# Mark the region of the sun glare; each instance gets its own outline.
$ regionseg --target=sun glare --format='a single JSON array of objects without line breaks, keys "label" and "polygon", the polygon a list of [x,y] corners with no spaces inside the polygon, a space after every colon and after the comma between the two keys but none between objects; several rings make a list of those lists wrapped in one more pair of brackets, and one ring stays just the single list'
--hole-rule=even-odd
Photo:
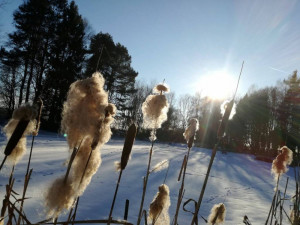
[{"label": "sun glare", "polygon": [[215,71],[210,73],[209,73],[200,78],[199,82],[197,82],[197,89],[201,92],[203,96],[207,96],[213,99],[225,99],[231,96],[235,90],[236,84],[237,81],[230,75],[225,71]]}]

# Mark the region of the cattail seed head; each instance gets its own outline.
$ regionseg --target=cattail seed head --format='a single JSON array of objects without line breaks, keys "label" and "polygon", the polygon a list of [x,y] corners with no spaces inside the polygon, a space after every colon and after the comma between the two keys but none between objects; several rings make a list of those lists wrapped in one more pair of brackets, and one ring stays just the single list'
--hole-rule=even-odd
[{"label": "cattail seed head", "polygon": [[[64,104],[62,115],[62,120],[61,125],[62,129],[67,135],[68,144],[70,149],[76,148],[78,144],[84,137],[88,136],[93,138],[95,134],[99,128],[97,121],[105,120],[105,114],[114,112],[111,106],[108,106],[108,94],[103,88],[105,80],[99,72],[96,72],[89,78],[83,80],[79,80],[71,84],[70,88],[68,93],[67,100]],[[110,132],[108,135],[110,136]]]},{"label": "cattail seed head", "polygon": [[191,148],[193,144],[195,138],[195,134],[198,129],[199,125],[198,127],[198,120],[196,118],[192,118],[189,122],[189,126],[188,127],[183,134],[184,137],[188,144],[188,147]]},{"label": "cattail seed head", "polygon": [[233,108],[234,100],[231,100],[227,105],[220,125],[218,129],[217,137],[220,138],[223,136],[228,122],[232,109]]},{"label": "cattail seed head", "polygon": [[37,114],[35,107],[29,105],[25,105],[20,107],[13,112],[13,115],[6,126],[3,129],[3,130],[8,140],[9,139],[4,152],[6,156],[8,156],[7,160],[15,164],[21,159],[24,154],[26,150],[26,135],[32,134],[35,128],[35,118]]},{"label": "cattail seed head", "polygon": [[154,87],[153,89],[153,93],[161,94],[163,91],[163,93],[167,93],[169,92],[169,88],[168,85],[163,83],[164,84],[159,84]]},{"label": "cattail seed head", "polygon": [[126,135],[124,144],[121,158],[121,162],[120,163],[116,163],[117,170],[124,170],[126,167],[131,154],[132,147],[136,136],[137,130],[137,128],[135,124],[134,123],[129,126],[131,127],[129,127]]},{"label": "cattail seed head", "polygon": [[161,127],[161,124],[167,120],[167,114],[169,107],[166,96],[164,95],[149,95],[146,99],[142,106],[143,118],[143,126],[147,129],[156,129]]},{"label": "cattail seed head", "polygon": [[46,211],[48,216],[56,218],[63,210],[67,210],[71,208],[73,203],[76,196],[76,192],[72,184],[69,180],[65,182],[63,177],[62,177],[55,180],[48,189],[45,194],[45,203]]},{"label": "cattail seed head", "polygon": [[218,204],[215,204],[211,210],[211,212],[208,218],[208,224],[213,225],[218,225],[223,224],[225,220],[226,210],[225,205],[222,203]]},{"label": "cattail seed head", "polygon": [[287,172],[288,170],[287,165],[289,165],[292,163],[293,157],[293,153],[287,146],[283,146],[281,149],[281,153],[273,160],[272,165],[272,172],[275,176],[276,178],[280,175]]},{"label": "cattail seed head", "polygon": [[169,187],[165,184],[163,184],[159,186],[159,191],[158,191],[150,205],[149,214],[148,218],[149,222],[157,221],[154,223],[158,225],[163,225],[170,224],[170,221],[168,211],[170,204]]}]

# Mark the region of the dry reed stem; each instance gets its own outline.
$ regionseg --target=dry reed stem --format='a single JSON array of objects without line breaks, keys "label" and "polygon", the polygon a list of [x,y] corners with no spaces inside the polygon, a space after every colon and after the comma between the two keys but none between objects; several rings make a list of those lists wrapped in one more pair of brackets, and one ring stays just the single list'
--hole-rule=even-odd
[{"label": "dry reed stem", "polygon": [[[20,212],[24,211],[23,210],[24,201],[27,189],[30,179],[32,173],[32,169],[29,171],[30,166],[31,162],[32,154],[33,150],[33,146],[35,138],[35,136],[37,136],[39,129],[40,125],[41,113],[42,113],[43,101],[39,98],[38,104],[39,104],[38,114],[37,117],[35,129],[32,133],[33,134],[32,137],[31,147],[28,161],[27,166],[24,182],[24,184],[22,198],[20,205]],[[19,213],[18,222],[17,224],[20,224],[21,217]]]},{"label": "dry reed stem", "polygon": [[137,130],[137,128],[135,124],[133,124],[135,123],[131,124],[127,131],[125,139],[120,163],[118,163],[118,170],[120,171],[113,199],[109,215],[108,219],[109,221],[107,224],[109,225],[111,220],[112,220],[112,215],[116,198],[118,191],[119,186],[122,175],[123,170],[126,168],[128,161],[130,158],[131,153],[134,141],[136,136]]},{"label": "dry reed stem", "polygon": [[[269,220],[270,216],[273,217],[273,214],[274,206],[276,202],[275,202],[276,200],[278,189],[280,174],[277,178],[277,182],[276,187],[273,198],[271,206],[269,212],[267,219],[265,223],[265,225],[267,225]],[[271,214],[272,211],[272,216]]]},{"label": "dry reed stem", "polygon": [[179,213],[180,206],[183,198],[184,186],[185,177],[186,171],[188,160],[190,149],[189,147],[187,155],[185,155],[183,160],[181,170],[178,179],[179,182],[181,175],[181,173],[183,173],[182,178],[181,187],[180,187],[178,196],[176,209],[173,221],[174,221],[173,225],[177,225],[177,221]]},{"label": "dry reed stem", "polygon": [[[79,220],[71,222],[74,224],[107,224],[108,220]],[[57,221],[55,222],[49,223],[36,223],[32,225],[36,225],[47,224],[52,225],[57,224],[64,225],[69,224],[69,221],[60,221],[62,222]],[[134,224],[127,221],[121,220],[112,220],[111,223],[116,224],[130,225],[134,225]]]},{"label": "dry reed stem", "polygon": [[14,167],[13,165],[12,169],[9,179],[9,181],[7,185],[6,186],[6,194],[3,200],[2,208],[1,209],[1,213],[0,215],[3,219],[5,216],[6,211],[9,206],[9,201],[12,191],[15,179],[13,177],[14,171]]},{"label": "dry reed stem", "polygon": [[150,167],[152,156],[153,149],[154,143],[154,141],[152,141],[150,150],[149,155],[147,170],[146,177],[144,177],[143,187],[143,191],[140,207],[138,217],[137,225],[140,225],[142,214],[143,207],[145,195],[146,194],[148,178],[150,173],[149,174]]}]

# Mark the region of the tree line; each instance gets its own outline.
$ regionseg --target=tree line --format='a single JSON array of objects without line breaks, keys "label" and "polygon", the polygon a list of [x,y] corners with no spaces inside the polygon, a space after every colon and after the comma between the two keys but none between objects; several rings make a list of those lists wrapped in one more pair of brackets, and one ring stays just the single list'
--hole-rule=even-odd
[{"label": "tree line", "polygon": [[[43,128],[53,130],[59,129],[62,109],[70,84],[77,80],[91,76],[96,71],[100,71],[106,80],[105,88],[109,93],[109,101],[115,104],[119,110],[114,128],[119,131],[125,130],[132,121],[136,122],[139,128],[138,137],[147,139],[149,135],[146,130],[141,129],[142,121],[141,105],[152,90],[153,86],[136,80],[138,73],[131,67],[131,58],[126,47],[119,43],[115,43],[111,35],[106,33],[93,34],[89,25],[78,12],[78,8],[74,1],[60,0],[28,0],[23,2],[13,14],[15,30],[8,35],[6,43],[0,48],[0,88],[1,104],[7,111],[7,116],[11,115],[14,109],[25,103],[36,101],[39,97],[43,99],[45,107],[43,111]],[[236,113],[230,121],[226,129],[226,135],[222,138],[221,148],[258,154],[275,154],[278,146],[286,145],[293,150],[299,145],[300,117],[300,80],[296,70],[286,80],[279,82],[277,86],[251,90],[245,95],[236,100]],[[187,126],[190,118],[195,118],[199,120],[200,128],[196,136],[196,145],[211,148],[215,144],[217,131],[222,115],[221,105],[223,101],[213,100],[198,93],[194,95],[184,95],[176,98],[175,93],[169,93],[168,98],[170,106],[167,120],[157,134],[159,140],[170,142],[184,142],[182,134]]]},{"label": "tree line", "polygon": [[[238,98],[235,102],[235,113],[226,128],[225,136],[223,137],[220,145],[222,149],[255,154],[268,155],[272,156],[277,154],[278,147],[286,145],[292,149],[296,149],[300,144],[300,78],[296,70],[283,81],[278,81],[277,85],[273,87],[267,87],[259,89],[253,88],[248,91],[245,95]],[[195,143],[199,146],[208,148],[212,148],[217,140],[217,132],[225,106],[224,101],[211,99],[200,94],[190,95],[187,94],[176,98],[174,92],[167,95],[170,106],[168,114],[168,119],[158,131],[157,135],[159,140],[170,142],[184,142],[182,134],[187,126],[190,119],[196,117],[199,121],[199,130],[197,131]],[[136,108],[133,115],[134,119],[140,127],[142,123],[142,114],[140,110],[142,103],[146,97],[151,91],[151,86],[145,84],[137,83],[136,87],[137,91],[132,100]],[[140,131],[139,136],[145,138],[149,137],[147,131]]]},{"label": "tree line", "polygon": [[67,94],[70,84],[77,80],[91,76],[94,71],[99,70],[106,80],[105,86],[109,94],[109,100],[118,106],[120,119],[126,117],[125,111],[130,107],[128,103],[129,98],[135,91],[134,84],[138,74],[131,66],[131,58],[126,47],[119,43],[115,43],[111,35],[103,33],[91,34],[89,25],[78,12],[78,8],[74,1],[69,3],[65,0],[27,0],[14,12],[13,17],[15,30],[7,36],[7,41],[0,51],[0,92],[2,103],[10,116],[16,107],[28,102],[35,102],[40,96],[44,101],[45,108],[43,118],[43,126],[49,129],[57,129],[60,123],[62,106]]}]

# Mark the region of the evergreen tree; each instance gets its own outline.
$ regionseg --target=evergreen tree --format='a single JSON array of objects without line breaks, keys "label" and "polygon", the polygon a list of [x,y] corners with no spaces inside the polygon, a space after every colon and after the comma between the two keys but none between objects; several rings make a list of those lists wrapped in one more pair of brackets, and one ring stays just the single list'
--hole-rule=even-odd
[{"label": "evergreen tree", "polygon": [[30,99],[30,95],[33,88],[34,75],[44,63],[41,63],[38,58],[39,54],[43,51],[45,46],[44,44],[45,38],[49,32],[51,26],[50,19],[52,17],[50,4],[49,0],[28,0],[18,7],[20,8],[14,12],[14,22],[16,30],[9,35],[8,49],[13,49],[17,53],[22,63],[20,64],[22,72],[22,74],[20,77],[20,85],[19,89],[18,102],[19,106],[23,101],[27,103]]},{"label": "evergreen tree", "polygon": [[119,122],[121,119],[121,127],[125,128],[133,118],[131,113],[134,106],[130,102],[133,96],[136,91],[135,86],[135,80],[138,74],[131,66],[131,57],[128,52],[127,48],[119,43],[115,44],[112,38],[109,34],[98,33],[98,34],[92,37],[91,40],[90,46],[88,51],[91,55],[87,62],[86,76],[89,76],[97,70],[101,72],[105,79],[106,80],[105,85],[106,90],[109,92],[109,97],[110,101],[114,103],[117,107],[118,111],[118,116]]},{"label": "evergreen tree", "polygon": [[300,79],[298,76],[297,71],[294,71],[292,75],[286,80],[283,81],[287,85],[287,89],[279,111],[279,120],[281,129],[283,136],[284,144],[293,149],[297,146],[300,146]]},{"label": "evergreen tree", "polygon": [[18,87],[19,74],[20,60],[18,53],[17,53],[13,50],[7,52],[3,47],[0,51],[0,85],[1,87],[0,92],[0,96],[3,101],[2,103],[7,110],[8,117],[9,116],[10,116],[15,108],[16,106],[16,91]]},{"label": "evergreen tree", "polygon": [[57,129],[60,123],[63,103],[65,100],[69,87],[73,82],[81,77],[85,51],[84,45],[85,31],[85,23],[78,12],[78,8],[73,0],[68,6],[67,0],[62,1],[56,1],[54,14],[58,20],[55,27],[55,38],[54,38],[50,48],[50,55],[48,69],[44,83],[43,98],[45,102],[45,110],[48,116],[47,125],[48,128]]}]

